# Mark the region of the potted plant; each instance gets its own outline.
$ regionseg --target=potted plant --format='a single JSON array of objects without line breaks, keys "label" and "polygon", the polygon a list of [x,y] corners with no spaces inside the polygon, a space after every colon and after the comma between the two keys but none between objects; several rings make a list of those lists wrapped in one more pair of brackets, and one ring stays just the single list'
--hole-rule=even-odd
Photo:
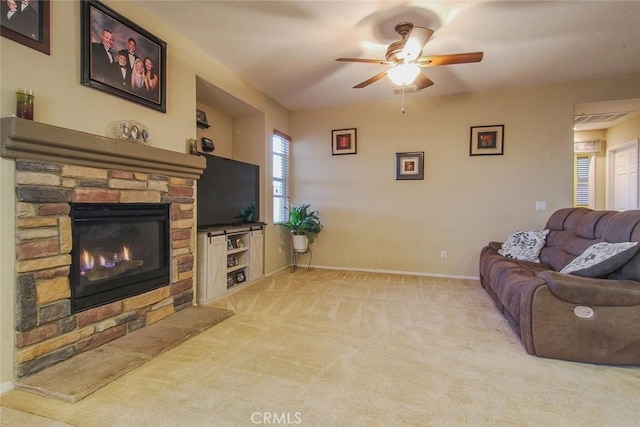
[{"label": "potted plant", "polygon": [[240,214],[234,218],[239,218],[245,223],[251,223],[256,222],[256,206],[254,202],[250,202],[252,203],[247,207],[243,208],[240,209],[239,213]]},{"label": "potted plant", "polygon": [[314,242],[314,235],[320,232],[322,228],[318,215],[318,210],[310,210],[310,204],[303,204],[296,206],[289,202],[289,206],[287,210],[289,214],[289,220],[283,225],[290,230],[293,237],[293,243],[294,251],[299,252],[306,252],[308,249],[308,244]]}]

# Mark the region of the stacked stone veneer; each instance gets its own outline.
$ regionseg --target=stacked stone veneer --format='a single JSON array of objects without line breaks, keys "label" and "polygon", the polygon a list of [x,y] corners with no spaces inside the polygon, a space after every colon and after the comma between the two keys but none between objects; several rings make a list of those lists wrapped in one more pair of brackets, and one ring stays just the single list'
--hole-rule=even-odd
[{"label": "stacked stone veneer", "polygon": [[[194,219],[194,179],[127,171],[16,160],[15,178],[16,190],[16,262],[17,284],[16,337],[16,372],[18,377],[24,377],[144,327],[192,305],[193,295],[193,269],[195,246]],[[69,279],[72,243],[70,209],[70,202],[88,203],[171,203],[171,283],[151,291],[74,314],[71,313],[71,289]]]}]

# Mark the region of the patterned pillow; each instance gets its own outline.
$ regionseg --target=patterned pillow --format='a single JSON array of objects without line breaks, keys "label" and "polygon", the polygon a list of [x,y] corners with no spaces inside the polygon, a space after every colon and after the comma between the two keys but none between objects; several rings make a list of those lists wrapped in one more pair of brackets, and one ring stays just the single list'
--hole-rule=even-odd
[{"label": "patterned pillow", "polygon": [[538,257],[541,250],[544,246],[546,241],[546,237],[549,232],[548,228],[543,230],[535,231],[517,231],[510,236],[502,245],[498,252],[502,256],[519,260],[535,262],[540,262]]},{"label": "patterned pillow", "polygon": [[559,272],[563,273],[567,273],[579,276],[595,278],[603,277],[611,273],[629,261],[635,255],[639,248],[638,242],[627,242],[617,243],[601,242],[592,245]]}]

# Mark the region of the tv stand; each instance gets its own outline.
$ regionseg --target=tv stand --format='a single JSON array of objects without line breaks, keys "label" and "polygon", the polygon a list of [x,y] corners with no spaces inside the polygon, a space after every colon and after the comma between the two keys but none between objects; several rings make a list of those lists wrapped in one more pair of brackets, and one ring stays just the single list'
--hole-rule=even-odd
[{"label": "tv stand", "polygon": [[264,277],[263,268],[263,223],[253,223],[234,226],[226,226],[199,228],[197,235],[197,286],[196,299],[198,304],[203,304],[232,290]]}]

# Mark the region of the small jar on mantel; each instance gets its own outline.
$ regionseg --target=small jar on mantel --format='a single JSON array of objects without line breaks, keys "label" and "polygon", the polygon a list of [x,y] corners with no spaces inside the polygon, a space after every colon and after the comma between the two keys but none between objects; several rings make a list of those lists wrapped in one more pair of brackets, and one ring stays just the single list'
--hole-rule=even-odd
[{"label": "small jar on mantel", "polygon": [[192,138],[188,140],[189,146],[189,153],[193,155],[198,155],[197,144],[197,139],[193,138]]},{"label": "small jar on mantel", "polygon": [[18,89],[16,92],[16,116],[24,119],[33,120],[34,104],[34,97],[32,89]]}]

